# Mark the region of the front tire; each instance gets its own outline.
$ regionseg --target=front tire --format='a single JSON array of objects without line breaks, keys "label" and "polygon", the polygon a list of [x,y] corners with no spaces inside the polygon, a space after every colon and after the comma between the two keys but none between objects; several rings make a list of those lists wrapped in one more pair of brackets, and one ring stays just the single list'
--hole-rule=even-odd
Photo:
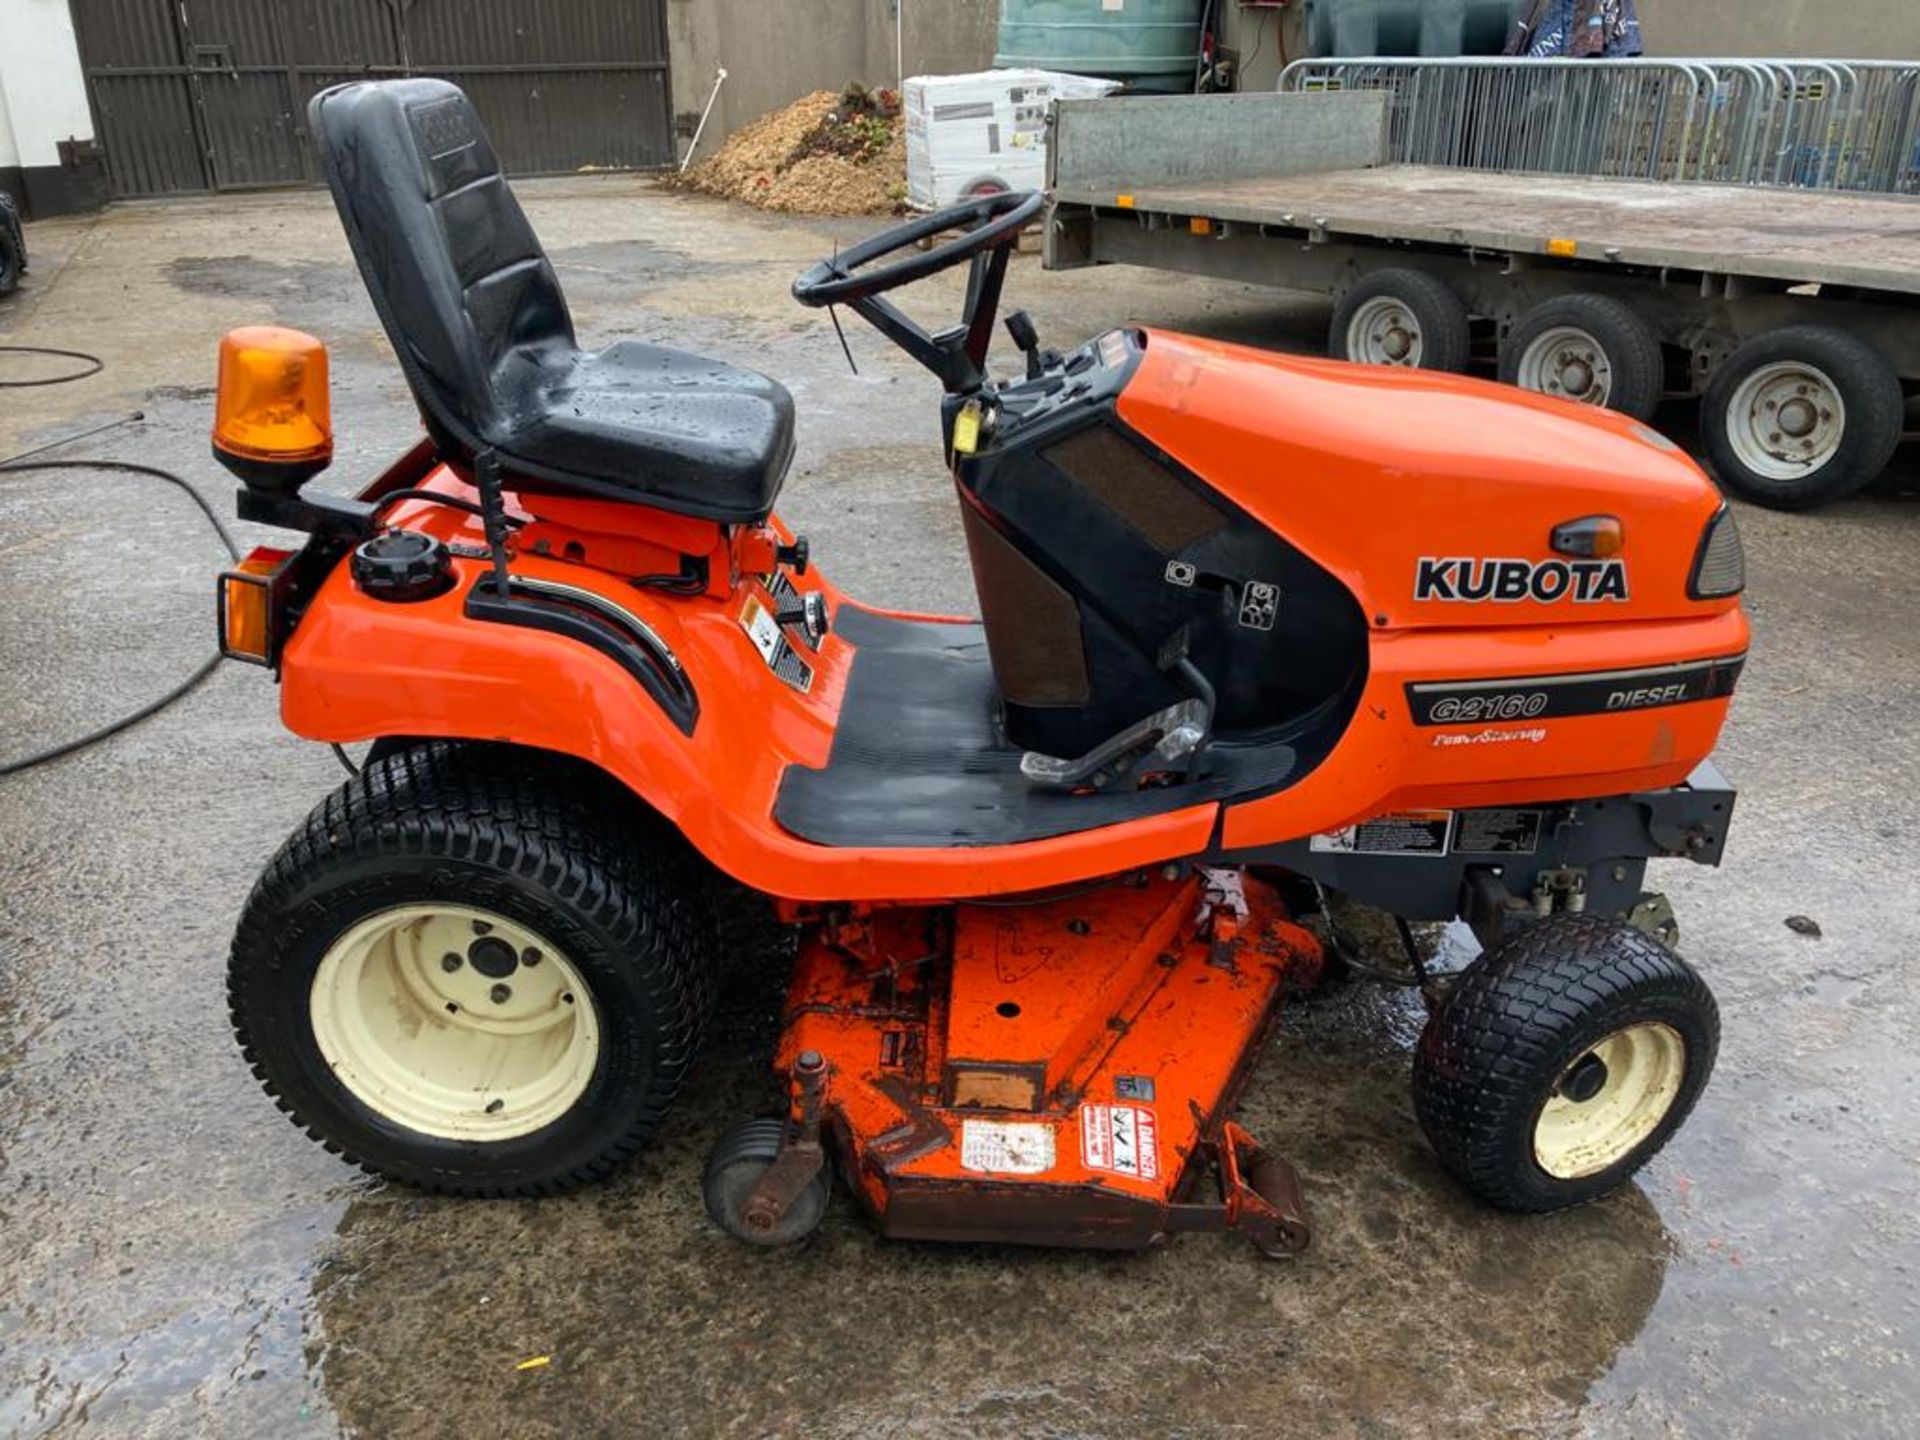
[{"label": "front tire", "polygon": [[692,1061],[713,992],[714,947],[693,861],[677,834],[637,803],[608,803],[611,782],[575,762],[500,746],[427,743],[383,754],[321,804],[267,866],[246,906],[231,949],[228,996],[237,1037],[247,1059],[277,1104],[316,1139],[365,1169],[427,1189],[469,1195],[550,1195],[603,1177],[639,1149],[660,1119]]},{"label": "front tire", "polygon": [[1426,1027],[1416,1053],[1412,1085],[1416,1111],[1442,1165],[1474,1195],[1506,1211],[1545,1212],[1590,1201],[1623,1183],[1663,1146],[1687,1116],[1711,1074],[1720,1035],[1717,1007],[1707,986],[1683,960],[1651,937],[1621,922],[1599,916],[1559,915],[1531,924],[1468,967]]}]

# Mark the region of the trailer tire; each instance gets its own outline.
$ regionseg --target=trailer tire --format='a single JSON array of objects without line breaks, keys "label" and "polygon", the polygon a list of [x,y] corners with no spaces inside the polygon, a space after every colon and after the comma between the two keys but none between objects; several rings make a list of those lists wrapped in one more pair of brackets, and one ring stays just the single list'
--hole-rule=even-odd
[{"label": "trailer tire", "polygon": [[1658,339],[1649,324],[1629,306],[1610,297],[1594,294],[1569,294],[1545,301],[1526,312],[1509,333],[1501,348],[1499,376],[1503,382],[1578,403],[1608,408],[1644,421],[1652,416],[1664,392],[1664,360]]},{"label": "trailer tire", "polygon": [[1683,1122],[1711,1074],[1719,1040],[1719,1013],[1707,985],[1679,956],[1642,931],[1603,915],[1565,914],[1534,922],[1467,967],[1429,1021],[1415,1053],[1413,1095],[1418,1118],[1443,1166],[1472,1193],[1499,1209],[1544,1213],[1591,1200],[1620,1185],[1657,1151]]},{"label": "trailer tire", "polygon": [[1465,303],[1443,280],[1416,269],[1392,268],[1371,272],[1341,296],[1336,305],[1329,334],[1329,352],[1333,359],[1459,373],[1466,371],[1471,357],[1471,319]]},{"label": "trailer tire", "polygon": [[713,995],[717,943],[691,852],[665,822],[611,800],[606,778],[573,761],[507,746],[429,742],[382,755],[322,802],[268,864],[245,906],[231,949],[228,990],[232,1021],[243,1055],[278,1106],[325,1147],[367,1170],[429,1190],[477,1197],[558,1194],[603,1177],[643,1147],[692,1064]]},{"label": "trailer tire", "polygon": [[[1714,373],[1702,402],[1701,431],[1711,468],[1724,488],[1742,498],[1770,508],[1791,511],[1814,508],[1863,488],[1885,470],[1900,442],[1906,416],[1902,386],[1891,366],[1869,343],[1847,332],[1829,327],[1798,326],[1761,335],[1743,345]],[[1769,428],[1772,421],[1784,419],[1779,429]]]}]

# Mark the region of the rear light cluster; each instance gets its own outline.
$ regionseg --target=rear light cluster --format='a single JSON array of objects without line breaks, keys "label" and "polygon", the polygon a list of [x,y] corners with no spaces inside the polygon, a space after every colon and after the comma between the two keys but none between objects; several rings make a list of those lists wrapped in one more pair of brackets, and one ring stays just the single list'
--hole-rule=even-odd
[{"label": "rear light cluster", "polygon": [[1702,600],[1722,598],[1742,593],[1745,584],[1743,549],[1735,520],[1729,507],[1723,505],[1707,527],[1695,560],[1688,588],[1690,598]]},{"label": "rear light cluster", "polygon": [[275,666],[285,630],[285,598],[295,552],[257,546],[235,568],[220,575],[217,587],[217,623],[221,653],[228,658],[265,666]]}]

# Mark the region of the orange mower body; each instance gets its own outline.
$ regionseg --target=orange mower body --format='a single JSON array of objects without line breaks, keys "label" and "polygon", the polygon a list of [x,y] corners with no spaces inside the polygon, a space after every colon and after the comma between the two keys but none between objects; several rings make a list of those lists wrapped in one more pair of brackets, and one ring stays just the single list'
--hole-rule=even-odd
[{"label": "orange mower body", "polygon": [[[819,1225],[834,1171],[888,1235],[1137,1249],[1187,1231],[1238,1229],[1271,1256],[1297,1254],[1311,1233],[1299,1177],[1230,1118],[1283,999],[1335,969],[1417,989],[1431,1013],[1413,1065],[1415,1106],[1447,1169],[1491,1203],[1531,1211],[1577,1203],[1624,1181],[1677,1128],[1710,1072],[1719,1029],[1710,994],[1676,953],[1672,907],[1643,885],[1649,859],[1719,863],[1735,795],[1709,762],[1748,651],[1740,545],[1728,508],[1694,463],[1638,421],[1452,376],[1297,359],[1144,327],[1113,328],[1065,351],[1044,349],[1024,313],[1007,318],[1025,373],[990,374],[986,359],[1010,250],[1042,199],[998,194],[894,227],[802,275],[798,300],[849,307],[942,380],[941,433],[979,600],[979,618],[906,614],[861,604],[832,583],[774,506],[794,451],[793,398],[767,376],[648,343],[581,350],[557,282],[464,96],[439,80],[337,86],[313,101],[312,123],[349,238],[427,427],[421,443],[352,499],[302,489],[333,453],[323,347],[283,330],[240,331],[223,350],[215,452],[241,478],[241,516],[308,535],[299,550],[258,550],[219,583],[223,648],[274,670],[293,734],[366,751],[363,766],[266,867],[236,934],[230,992],[242,1047],[287,1110],[371,1170],[458,1194],[543,1194],[605,1174],[641,1144],[692,1061],[723,943],[711,906],[759,900],[792,930],[796,959],[774,1066],[783,1102],[719,1143],[705,1175],[708,1214],[744,1241],[784,1244]],[[959,263],[972,267],[960,324],[930,335],[885,299],[886,291]],[[1362,959],[1341,941],[1337,910],[1352,902],[1395,917],[1405,963]],[[1439,975],[1410,923],[1462,920],[1485,953]]]}]

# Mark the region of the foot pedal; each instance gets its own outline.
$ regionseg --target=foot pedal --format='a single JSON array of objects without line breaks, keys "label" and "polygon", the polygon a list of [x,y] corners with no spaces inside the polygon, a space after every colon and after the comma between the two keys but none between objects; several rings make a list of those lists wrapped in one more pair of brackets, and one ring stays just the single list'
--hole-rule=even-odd
[{"label": "foot pedal", "polygon": [[1060,789],[1105,788],[1151,761],[1179,767],[1200,748],[1208,733],[1209,709],[1201,700],[1181,701],[1141,720],[1078,758],[1066,759],[1026,751],[1020,763],[1023,776],[1036,785]]}]

